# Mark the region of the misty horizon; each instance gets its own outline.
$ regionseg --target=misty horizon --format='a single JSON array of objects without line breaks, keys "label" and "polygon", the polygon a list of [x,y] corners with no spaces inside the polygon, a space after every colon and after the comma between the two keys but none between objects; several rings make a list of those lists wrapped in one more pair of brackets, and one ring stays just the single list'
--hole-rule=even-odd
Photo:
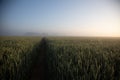
[{"label": "misty horizon", "polygon": [[29,0],[22,0],[14,1],[10,0],[12,1],[5,2],[2,5],[2,17],[1,19],[2,23],[0,29],[0,36],[95,36],[113,37],[120,37],[120,2],[117,0],[106,0],[102,1],[100,0],[96,1],[92,1],[86,0],[85,1],[81,0],[80,1],[76,0],[75,1],[69,0],[64,1],[62,0],[61,1],[57,0],[53,0],[49,1],[49,0],[44,1],[40,0],[33,0],[27,1]]}]

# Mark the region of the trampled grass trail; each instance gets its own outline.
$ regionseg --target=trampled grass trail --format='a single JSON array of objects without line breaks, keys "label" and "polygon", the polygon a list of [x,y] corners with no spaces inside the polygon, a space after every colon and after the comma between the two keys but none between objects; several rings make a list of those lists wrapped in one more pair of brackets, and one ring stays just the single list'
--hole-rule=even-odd
[{"label": "trampled grass trail", "polygon": [[34,65],[32,70],[30,74],[30,79],[28,80],[45,80],[45,56],[46,50],[45,52],[46,46],[46,39],[45,41],[44,37],[40,43],[39,50],[39,55],[36,57],[38,57],[38,61],[37,59],[35,64],[36,65]]},{"label": "trampled grass trail", "polygon": [[30,80],[45,80],[44,77],[44,54],[42,53],[39,58],[37,63],[35,65],[33,69],[30,77],[31,77]]}]

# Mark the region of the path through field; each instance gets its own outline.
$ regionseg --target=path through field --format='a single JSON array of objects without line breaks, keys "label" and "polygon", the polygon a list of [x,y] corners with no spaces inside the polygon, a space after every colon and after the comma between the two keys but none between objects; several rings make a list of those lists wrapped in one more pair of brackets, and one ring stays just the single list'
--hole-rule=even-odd
[{"label": "path through field", "polygon": [[30,80],[45,80],[45,56],[46,50],[45,52],[46,48],[45,50],[46,46],[46,40],[43,38],[41,42],[40,41],[39,52],[40,52],[38,56],[38,59],[33,67],[33,69],[30,75]]}]

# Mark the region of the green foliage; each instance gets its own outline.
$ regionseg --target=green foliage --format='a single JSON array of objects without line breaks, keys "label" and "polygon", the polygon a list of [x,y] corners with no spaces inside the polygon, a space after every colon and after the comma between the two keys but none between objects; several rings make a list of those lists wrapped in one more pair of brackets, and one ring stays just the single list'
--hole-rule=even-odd
[{"label": "green foliage", "polygon": [[46,80],[120,80],[120,39],[104,38],[48,38],[48,48],[46,57],[47,61],[46,60],[48,68],[47,69],[48,73],[47,75],[48,79]]},{"label": "green foliage", "polygon": [[33,65],[33,63],[37,55],[37,49],[36,49],[39,44],[40,38],[38,37],[0,37],[1,38],[0,41],[0,79],[3,80],[23,80],[27,79],[28,75],[28,73]]},{"label": "green foliage", "polygon": [[44,39],[43,40],[40,45],[40,41],[41,39],[38,37],[0,37],[0,79],[3,80],[27,80],[27,79],[29,75],[27,74],[32,70],[30,70],[34,64],[34,62],[38,59],[36,59],[39,55],[41,53],[40,50],[42,50],[42,52],[45,52],[45,74],[46,80],[120,80],[120,39],[118,38],[81,38],[73,37],[75,38],[69,37],[48,37],[48,40]]}]

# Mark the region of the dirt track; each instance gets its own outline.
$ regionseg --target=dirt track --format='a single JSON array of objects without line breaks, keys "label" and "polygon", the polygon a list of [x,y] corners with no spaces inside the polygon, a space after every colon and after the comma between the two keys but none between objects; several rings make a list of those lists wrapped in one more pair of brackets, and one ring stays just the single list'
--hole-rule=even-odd
[{"label": "dirt track", "polygon": [[34,66],[33,67],[32,71],[30,75],[30,80],[45,80],[45,56],[46,50],[45,52],[46,48],[46,41],[44,37],[40,43],[39,50],[38,49],[39,53],[38,58]]}]

